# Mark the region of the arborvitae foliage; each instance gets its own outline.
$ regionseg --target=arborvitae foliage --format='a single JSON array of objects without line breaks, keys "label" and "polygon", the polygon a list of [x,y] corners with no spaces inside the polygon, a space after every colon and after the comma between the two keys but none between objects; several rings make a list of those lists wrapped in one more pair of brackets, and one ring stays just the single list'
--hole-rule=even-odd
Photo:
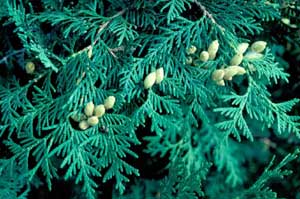
[{"label": "arborvitae foliage", "polygon": [[[53,0],[2,0],[0,8],[1,31],[0,73],[0,134],[1,138],[0,153],[0,198],[32,198],[34,190],[46,190],[57,193],[55,183],[63,181],[73,184],[70,198],[181,198],[263,198],[270,199],[285,196],[272,190],[272,183],[290,174],[292,170],[283,168],[297,158],[298,152],[294,146],[289,147],[289,153],[281,160],[271,156],[278,154],[276,140],[289,146],[290,141],[299,143],[300,134],[299,111],[293,111],[293,107],[299,103],[299,99],[291,98],[286,101],[275,101],[271,91],[274,86],[287,85],[290,77],[282,57],[275,57],[277,40],[267,34],[274,24],[278,24],[284,30],[299,30],[299,5],[297,1],[233,0],[81,0],[75,1]],[[299,49],[299,32],[288,31],[284,38]],[[292,188],[300,190],[299,179],[294,179]],[[102,188],[112,184],[114,189]]]}]

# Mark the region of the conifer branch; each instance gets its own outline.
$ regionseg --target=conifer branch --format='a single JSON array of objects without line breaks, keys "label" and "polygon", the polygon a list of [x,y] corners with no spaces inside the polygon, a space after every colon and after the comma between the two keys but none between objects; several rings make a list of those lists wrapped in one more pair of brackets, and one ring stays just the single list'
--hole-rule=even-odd
[{"label": "conifer branch", "polygon": [[[93,43],[87,46],[75,53],[70,56],[72,57],[77,56],[77,55],[82,53],[83,52],[91,50],[93,46],[97,44],[100,39],[100,34],[108,25],[112,20],[119,16],[123,15],[126,10],[127,9],[124,9],[120,11],[111,17],[110,18],[109,20],[102,24],[100,26],[96,34],[96,38]],[[114,52],[117,50],[113,50],[109,48],[109,51],[113,57],[117,58],[117,57]]]},{"label": "conifer branch", "polygon": [[25,48],[21,48],[23,49],[15,50],[7,55],[0,59],[0,64],[5,63],[7,62],[8,58],[17,54],[25,52]]},{"label": "conifer branch", "polygon": [[[279,0],[274,0],[272,4],[263,1],[181,0],[132,1],[128,0],[90,1],[85,0],[75,1],[71,4],[66,1],[41,0],[41,4],[37,6],[34,0],[26,0],[26,5],[20,0],[1,0],[7,2],[0,9],[0,17],[4,24],[0,34],[6,34],[9,41],[1,41],[7,50],[1,52],[0,65],[0,140],[0,198],[12,198],[25,199],[32,186],[39,188],[46,183],[49,191],[58,180],[71,180],[76,187],[71,191],[79,198],[104,198],[108,195],[113,195],[113,199],[166,198],[192,199],[201,197],[206,198],[259,198],[277,199],[276,193],[265,183],[275,177],[283,177],[291,172],[282,168],[299,154],[288,154],[276,167],[274,160],[262,175],[255,175],[259,169],[265,166],[270,155],[287,149],[282,142],[286,138],[289,150],[300,137],[300,117],[295,107],[300,101],[295,99],[275,103],[268,88],[274,84],[288,83],[289,74],[276,61],[272,48],[282,51],[274,38],[269,39],[265,31],[283,16],[298,24],[289,8],[280,8]],[[169,172],[159,172],[165,179],[146,180],[140,177],[157,163]],[[10,44],[17,36],[24,48],[16,51]],[[113,183],[116,189],[102,192],[104,183]],[[281,15],[280,9],[286,9],[288,13]],[[24,56],[29,62],[24,65]],[[272,138],[281,135],[280,139]],[[253,186],[247,184],[254,181]]]},{"label": "conifer branch", "polygon": [[223,32],[225,31],[225,28],[218,24],[215,19],[211,13],[207,11],[206,7],[201,4],[198,0],[194,0],[194,2],[203,12],[204,16],[208,17],[212,22],[214,24]]}]

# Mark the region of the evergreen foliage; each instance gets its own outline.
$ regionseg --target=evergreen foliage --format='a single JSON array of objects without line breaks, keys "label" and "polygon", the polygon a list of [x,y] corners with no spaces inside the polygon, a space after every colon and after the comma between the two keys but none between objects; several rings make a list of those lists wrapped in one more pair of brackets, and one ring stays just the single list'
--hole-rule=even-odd
[{"label": "evergreen foliage", "polygon": [[[278,198],[278,194],[269,186],[275,178],[283,178],[291,174],[293,170],[284,168],[298,159],[299,152],[294,146],[281,161],[272,157],[273,151],[272,140],[284,138],[299,143],[300,135],[300,115],[293,108],[299,105],[299,99],[294,98],[284,101],[276,101],[272,95],[272,86],[288,84],[290,75],[274,52],[271,38],[264,36],[271,24],[287,17],[291,18],[290,24],[283,20],[282,25],[299,30],[299,3],[295,1],[233,0],[229,1],[219,0],[82,0],[75,1],[41,0],[41,4],[30,0],[2,0],[0,8],[1,34],[0,69],[0,138],[0,198],[28,199],[32,189],[47,186],[48,190],[53,191],[53,183],[60,181],[71,182],[80,186],[85,198],[107,198],[102,187],[112,182],[114,188],[111,194],[113,198],[176,198],[180,199],[199,198],[249,198]],[[80,121],[86,120],[84,113],[86,105],[92,101],[95,105],[104,104],[109,95],[116,97],[112,109],[107,109],[95,124],[83,130],[74,117],[84,117]],[[143,153],[150,155],[152,159],[168,159],[164,169],[167,174],[160,178],[148,179],[142,174],[146,172],[136,166]],[[244,54],[239,68],[246,72],[229,71],[230,61],[236,53],[240,43],[252,43],[261,40],[267,41],[267,48],[262,52],[255,52],[250,46]],[[162,81],[145,88],[144,81],[147,75],[160,68],[164,71]],[[220,79],[225,85],[211,78],[216,70],[226,71]],[[200,61],[200,53],[207,50],[210,56],[208,61]],[[210,45],[216,41],[219,45],[213,58]],[[299,50],[299,39],[291,34],[285,38],[290,41],[295,40]],[[33,64],[31,70],[27,68],[29,62]],[[195,52],[190,52],[193,45]]]}]

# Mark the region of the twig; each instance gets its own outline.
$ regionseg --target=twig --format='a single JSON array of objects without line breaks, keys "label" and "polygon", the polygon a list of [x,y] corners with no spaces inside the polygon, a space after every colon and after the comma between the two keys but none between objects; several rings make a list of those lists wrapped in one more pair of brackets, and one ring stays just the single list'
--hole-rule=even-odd
[{"label": "twig", "polygon": [[20,53],[23,53],[25,50],[25,48],[23,48],[19,50],[16,50],[3,57],[0,61],[0,64],[5,63],[3,62],[7,63],[7,59],[10,57]]},{"label": "twig", "polygon": [[115,52],[124,51],[124,46],[120,46],[115,48],[109,49],[110,55],[111,53],[113,57],[114,56],[116,59],[117,57],[115,54]]},{"label": "twig", "polygon": [[[102,31],[103,30],[104,30],[111,21],[115,18],[123,14],[126,10],[127,9],[124,9],[122,10],[111,17],[110,18],[109,20],[102,24],[100,26],[97,32],[95,41],[91,44],[87,46],[79,51],[71,55],[71,57],[73,57],[85,51],[90,50],[91,50],[94,45],[99,41],[100,37],[101,36],[99,36]],[[113,49],[109,49],[109,51],[112,55],[113,56],[116,58],[117,56],[113,53],[115,52],[111,50]]]},{"label": "twig", "polygon": [[124,51],[124,46],[118,46],[120,47],[109,49],[113,52]]},{"label": "twig", "polygon": [[29,84],[36,83],[42,78],[46,75],[50,73],[48,71],[42,74],[39,74],[38,76],[28,82],[31,83]]},{"label": "twig", "polygon": [[225,28],[218,24],[212,14],[208,12],[206,8],[204,8],[206,7],[202,5],[199,1],[195,0],[194,1],[194,2],[203,12],[204,16],[208,17],[212,22],[213,23],[219,28],[220,28],[223,33],[225,30]]}]

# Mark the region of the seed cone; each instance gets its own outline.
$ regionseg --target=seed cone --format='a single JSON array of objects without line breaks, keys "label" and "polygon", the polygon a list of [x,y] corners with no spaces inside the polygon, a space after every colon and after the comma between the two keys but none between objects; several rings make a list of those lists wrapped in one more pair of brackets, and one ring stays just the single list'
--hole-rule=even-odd
[{"label": "seed cone", "polygon": [[29,74],[33,74],[33,73],[35,70],[35,64],[32,62],[27,62],[25,66],[26,73]]},{"label": "seed cone", "polygon": [[114,105],[116,100],[114,96],[109,96],[106,100],[105,98],[104,105],[104,106],[106,110],[109,109],[113,108]]},{"label": "seed cone", "polygon": [[253,60],[260,59],[263,57],[263,54],[252,51],[248,52],[247,52],[244,57],[245,58],[249,60]]},{"label": "seed cone", "polygon": [[162,67],[156,70],[156,79],[155,83],[158,84],[162,82],[164,78],[164,70]]},{"label": "seed cone", "polygon": [[87,121],[88,125],[93,126],[97,125],[99,122],[99,120],[97,116],[93,116],[89,118],[88,119]]},{"label": "seed cone", "polygon": [[237,66],[231,66],[225,69],[224,81],[225,80],[232,80],[232,78],[236,75],[242,75],[246,73],[246,71],[243,67]]},{"label": "seed cone", "polygon": [[224,69],[217,69],[219,70],[215,70],[212,74],[212,80],[217,81],[218,81],[222,80],[225,74],[225,73]]},{"label": "seed cone", "polygon": [[193,61],[192,57],[188,56],[186,59],[185,63],[188,64],[192,64],[193,62]]},{"label": "seed cone", "polygon": [[105,107],[102,103],[101,105],[97,105],[94,110],[94,116],[98,117],[102,117],[105,113]]},{"label": "seed cone", "polygon": [[237,71],[232,69],[226,69],[225,71],[224,80],[232,80],[233,76],[237,74]]},{"label": "seed cone", "polygon": [[86,130],[89,126],[88,122],[85,120],[81,121],[79,124],[79,128],[82,130]]},{"label": "seed cone", "polygon": [[144,88],[147,89],[151,88],[154,84],[156,80],[156,72],[150,72],[152,73],[148,74],[144,80]]},{"label": "seed cone", "polygon": [[206,51],[202,51],[200,54],[200,59],[203,63],[204,62],[208,61],[209,57],[209,53]]},{"label": "seed cone", "polygon": [[220,86],[225,86],[225,81],[223,79],[218,81],[215,83]]},{"label": "seed cone", "polygon": [[263,52],[266,47],[267,43],[264,41],[257,41],[253,43],[250,48],[251,48],[251,50],[257,53],[259,53]]},{"label": "seed cone", "polygon": [[85,107],[84,112],[87,117],[88,115],[88,117],[93,115],[94,107],[94,103],[93,102],[89,102]]},{"label": "seed cone", "polygon": [[217,52],[219,48],[219,44],[218,40],[214,40],[209,46],[208,48],[209,58],[211,60],[215,59]]},{"label": "seed cone", "polygon": [[197,50],[197,48],[193,45],[187,49],[187,54],[194,54]]},{"label": "seed cone", "polygon": [[243,59],[243,55],[241,54],[237,54],[234,56],[233,57],[230,62],[231,67],[232,66],[241,64]]},{"label": "seed cone", "polygon": [[240,43],[237,47],[237,52],[238,54],[242,54],[245,53],[249,46],[249,44],[247,43]]}]

